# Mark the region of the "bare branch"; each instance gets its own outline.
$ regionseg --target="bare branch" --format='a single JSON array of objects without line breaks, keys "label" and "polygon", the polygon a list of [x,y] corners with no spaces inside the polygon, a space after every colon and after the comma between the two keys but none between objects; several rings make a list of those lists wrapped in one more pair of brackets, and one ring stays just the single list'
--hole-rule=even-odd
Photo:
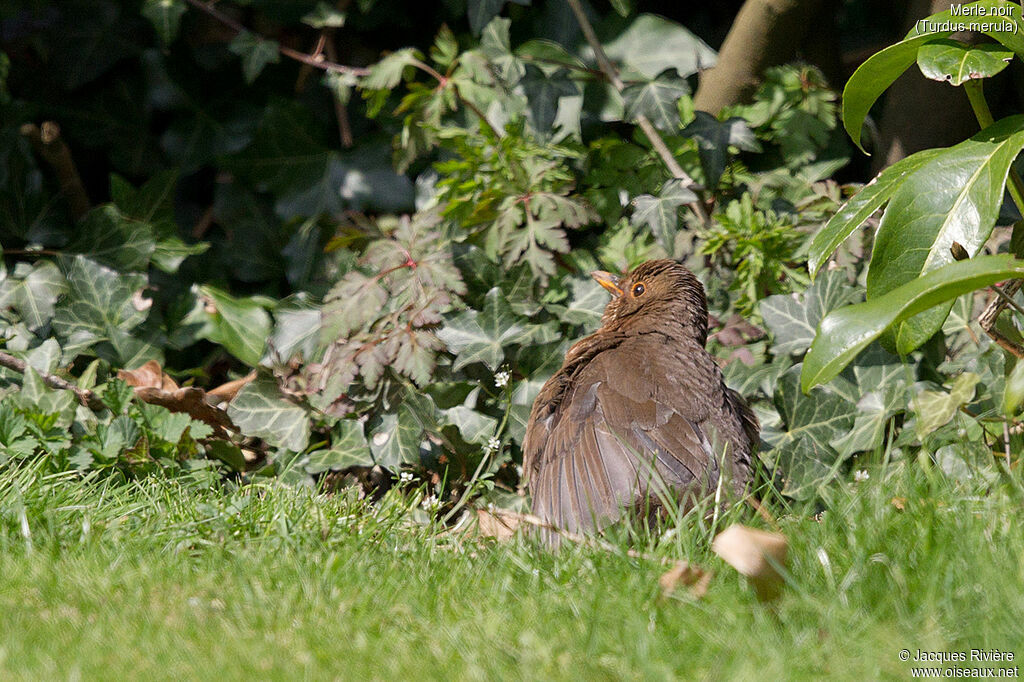
[{"label": "bare branch", "polygon": [[[47,373],[36,371],[46,385],[57,390],[70,390],[77,396],[80,404],[96,411],[102,411],[105,407],[101,400],[90,390],[81,388],[59,377]],[[29,366],[26,362],[0,350],[0,365],[23,375]]]},{"label": "bare branch", "polygon": [[[593,50],[601,70],[618,92],[622,92],[624,85],[615,67],[608,58],[583,10],[579,0],[567,0],[578,22],[586,40]],[[683,186],[694,189],[698,185],[680,166],[647,116],[639,115],[636,121],[644,133],[672,176],[682,181]],[[699,200],[687,204],[705,226],[711,221],[705,205]]]}]

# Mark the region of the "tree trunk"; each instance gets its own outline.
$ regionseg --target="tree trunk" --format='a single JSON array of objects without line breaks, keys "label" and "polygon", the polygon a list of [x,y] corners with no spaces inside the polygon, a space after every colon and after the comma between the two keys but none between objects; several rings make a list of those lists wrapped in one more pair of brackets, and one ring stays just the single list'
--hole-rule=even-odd
[{"label": "tree trunk", "polygon": [[725,106],[742,101],[755,91],[765,68],[790,61],[814,25],[812,20],[822,0],[746,0],[723,43],[716,66],[702,73],[695,99],[696,109],[716,113]]}]

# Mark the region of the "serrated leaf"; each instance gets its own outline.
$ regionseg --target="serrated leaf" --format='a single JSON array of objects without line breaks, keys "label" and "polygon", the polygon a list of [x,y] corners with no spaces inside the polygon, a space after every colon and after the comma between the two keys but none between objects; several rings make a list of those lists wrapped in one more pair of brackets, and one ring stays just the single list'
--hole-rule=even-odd
[{"label": "serrated leaf", "polygon": [[236,298],[219,289],[209,285],[198,287],[198,294],[205,297],[214,308],[210,314],[213,325],[208,331],[207,338],[215,343],[223,345],[226,350],[247,365],[254,367],[258,364],[271,330],[271,320],[269,314],[261,303],[253,298]]},{"label": "serrated leaf", "polygon": [[[1018,115],[1004,119],[967,140],[945,150],[928,161],[906,179],[892,197],[877,231],[867,276],[867,297],[871,299],[884,294],[928,272],[954,261],[950,248],[953,242],[959,242],[971,256],[978,253],[990,235],[999,212],[1010,164],[1024,146],[1024,116]],[[940,328],[949,310],[947,305],[899,324],[893,331],[898,352],[905,354],[918,347]]]},{"label": "serrated leaf", "polygon": [[766,326],[771,331],[774,341],[771,349],[774,355],[787,354],[799,355],[806,351],[813,341],[820,321],[829,312],[857,298],[857,291],[847,280],[844,271],[830,271],[817,280],[802,295],[773,295],[761,300],[760,310]]},{"label": "serrated leaf", "polygon": [[525,73],[525,65],[512,50],[509,35],[511,21],[506,18],[497,17],[488,23],[482,34],[480,41],[481,50],[500,79],[508,86],[515,86],[523,77]]},{"label": "serrated leaf", "polygon": [[314,9],[302,17],[302,22],[316,29],[331,28],[339,28],[344,26],[347,17],[346,13],[333,5],[323,0],[320,0]]},{"label": "serrated leaf", "polygon": [[363,90],[391,90],[398,85],[407,69],[412,67],[413,63],[422,58],[422,54],[413,48],[404,48],[388,55],[378,62],[370,67],[368,75],[363,78],[362,85]]},{"label": "serrated leaf", "polygon": [[487,292],[482,311],[468,310],[449,318],[436,334],[457,357],[453,365],[455,371],[474,362],[481,362],[494,372],[504,359],[504,347],[524,342],[530,336],[530,331],[520,318],[512,311],[499,288],[495,287]]},{"label": "serrated leaf", "polygon": [[622,96],[625,104],[627,117],[633,120],[642,115],[647,117],[655,127],[663,131],[674,132],[678,130],[680,123],[679,111],[676,104],[679,98],[690,94],[690,89],[685,79],[681,78],[673,67],[661,73],[652,80],[632,84],[623,89]]},{"label": "serrated leaf", "polygon": [[700,159],[705,176],[705,184],[710,187],[715,187],[724,171],[729,154],[729,147],[733,146],[745,151],[757,152],[761,150],[761,146],[744,119],[735,116],[721,122],[708,112],[696,111],[694,120],[683,129],[681,135],[697,140]]},{"label": "serrated leaf", "polygon": [[929,79],[948,82],[957,87],[969,80],[986,78],[996,75],[1009,65],[1013,52],[995,44],[967,45],[959,41],[950,39],[937,39],[919,48],[917,56],[917,63],[923,74]]},{"label": "serrated leaf", "polygon": [[302,407],[285,399],[275,381],[271,377],[261,376],[245,386],[231,402],[227,408],[228,415],[244,434],[262,438],[272,445],[300,453],[307,446],[310,432],[310,420],[307,411]]},{"label": "serrated leaf", "polygon": [[935,306],[982,287],[1004,280],[1024,277],[1024,262],[1004,255],[981,256],[965,261],[955,262],[932,271],[875,299],[832,311],[821,321],[813,343],[805,358],[803,365],[802,386],[805,391],[836,376],[861,351],[893,324]]},{"label": "serrated leaf", "polygon": [[145,0],[140,11],[142,15],[150,21],[165,48],[171,44],[178,35],[181,16],[185,13],[186,9],[184,0]]},{"label": "serrated leaf", "polygon": [[278,42],[263,38],[247,30],[243,30],[232,40],[228,47],[230,51],[241,57],[243,73],[248,83],[253,83],[263,70],[267,64],[280,62]]}]

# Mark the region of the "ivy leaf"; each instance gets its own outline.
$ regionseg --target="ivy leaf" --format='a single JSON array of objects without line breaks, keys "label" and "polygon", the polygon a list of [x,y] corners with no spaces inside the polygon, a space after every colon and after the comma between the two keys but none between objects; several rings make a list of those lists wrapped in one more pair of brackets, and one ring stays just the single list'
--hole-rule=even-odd
[{"label": "ivy leaf", "polygon": [[151,225],[158,236],[168,236],[176,234],[173,202],[179,174],[177,168],[156,173],[141,186],[136,188],[123,178],[115,174],[110,177],[111,195],[112,201],[123,215],[133,220]]},{"label": "ivy leaf", "polygon": [[52,324],[66,352],[70,357],[94,345],[98,355],[119,367],[138,366],[151,359],[159,359],[159,351],[132,333],[147,317],[148,309],[137,296],[146,285],[146,277],[140,274],[121,274],[80,255],[73,258],[67,275],[68,293],[57,305]]},{"label": "ivy leaf", "polygon": [[404,48],[388,55],[378,62],[370,67],[370,72],[362,79],[362,89],[367,90],[384,90],[389,91],[397,86],[401,82],[403,75],[414,63],[422,58],[422,53],[412,48]]},{"label": "ivy leaf", "polygon": [[774,397],[774,404],[783,420],[784,430],[769,428],[763,429],[762,438],[774,447],[766,456],[774,458],[782,469],[786,480],[783,493],[804,500],[813,495],[817,488],[832,476],[838,455],[831,445],[848,432],[853,425],[857,408],[840,395],[824,388],[817,388],[809,395],[803,395],[800,386],[801,365],[796,365],[780,377]]},{"label": "ivy leaf", "polygon": [[274,379],[266,376],[261,376],[245,386],[231,402],[227,408],[228,415],[244,434],[262,438],[273,445],[299,453],[307,447],[310,431],[309,416],[304,408],[285,399]]},{"label": "ivy leaf", "polygon": [[316,29],[331,28],[339,28],[344,26],[347,17],[345,12],[338,9],[331,4],[320,0],[314,9],[302,17],[302,22]]},{"label": "ivy leaf", "polygon": [[209,242],[200,242],[193,244],[186,243],[178,237],[172,236],[157,241],[151,257],[151,262],[154,267],[168,274],[175,274],[188,256],[204,254],[210,247]]},{"label": "ivy leaf", "polygon": [[506,0],[468,0],[467,5],[467,14],[469,21],[471,30],[474,35],[480,35],[481,32],[502,9]]},{"label": "ivy leaf", "polygon": [[486,415],[466,405],[459,405],[440,412],[442,416],[441,423],[454,425],[459,431],[463,440],[469,443],[483,444],[494,434],[497,423],[496,419]]},{"label": "ivy leaf", "polygon": [[918,436],[922,438],[933,432],[950,421],[961,406],[970,402],[974,396],[976,387],[980,379],[976,373],[964,372],[955,379],[949,392],[943,391],[924,390],[917,395],[912,404],[918,416],[917,429]]},{"label": "ivy leaf", "polygon": [[560,98],[577,95],[579,91],[577,84],[570,78],[567,70],[561,68],[550,74],[546,74],[540,69],[532,65],[527,65],[522,83],[532,117],[534,129],[543,135],[550,132],[558,113]]},{"label": "ivy leaf", "polygon": [[522,343],[530,337],[530,331],[514,313],[499,288],[495,287],[487,292],[482,311],[468,310],[451,317],[436,334],[457,357],[453,366],[453,371],[475,362],[481,362],[494,372],[504,359],[504,346]]},{"label": "ivy leaf", "polygon": [[817,280],[802,294],[768,296],[760,302],[760,308],[765,324],[772,333],[774,340],[772,351],[775,355],[787,354],[802,355],[813,342],[820,321],[829,312],[841,306],[854,301],[857,295],[855,289],[847,282],[845,273],[838,270],[828,272]]},{"label": "ivy leaf", "polygon": [[676,69],[672,68],[664,71],[652,80],[629,85],[621,92],[626,108],[627,117],[633,120],[642,115],[647,117],[655,127],[663,131],[674,132],[678,130],[680,122],[679,112],[676,103],[682,97],[690,94],[690,89],[685,79],[681,78]]},{"label": "ivy leaf", "polygon": [[211,341],[223,345],[226,350],[247,365],[254,367],[258,365],[271,330],[271,319],[265,308],[263,303],[254,298],[236,298],[219,289],[209,285],[205,285],[197,289],[198,295],[203,296],[212,308],[210,315],[213,324],[206,337]]},{"label": "ivy leaf", "polygon": [[121,270],[145,270],[155,249],[155,241],[151,226],[147,223],[134,221],[125,216],[111,203],[91,210],[77,228],[75,238],[67,247],[70,252],[84,254],[99,262]]},{"label": "ivy leaf", "polygon": [[681,181],[674,179],[665,182],[657,198],[646,193],[633,199],[634,211],[631,217],[631,223],[634,227],[647,225],[654,236],[667,252],[672,253],[679,220],[678,210],[681,206],[699,200],[695,193],[682,185]]},{"label": "ivy leaf", "polygon": [[508,86],[514,86],[525,76],[525,67],[522,61],[512,51],[509,34],[511,21],[506,18],[496,17],[487,24],[480,41],[481,50],[494,69],[500,79]]},{"label": "ivy leaf", "polygon": [[140,13],[151,22],[164,47],[168,47],[178,35],[181,16],[185,13],[186,9],[184,0],[145,0]]},{"label": "ivy leaf", "polygon": [[373,466],[374,460],[364,432],[362,423],[352,420],[340,420],[332,431],[331,448],[311,452],[305,468],[307,473],[315,474],[330,470],[341,470],[356,466]]},{"label": "ivy leaf", "polygon": [[40,261],[33,265],[18,264],[13,274],[6,277],[0,283],[0,307],[14,309],[21,317],[30,330],[35,331],[48,324],[53,317],[57,300],[67,289],[66,280],[55,264],[49,261]]},{"label": "ivy leaf", "polygon": [[745,151],[757,152],[761,150],[761,146],[745,120],[738,117],[733,117],[721,122],[707,112],[696,111],[694,120],[683,129],[681,134],[697,140],[701,165],[705,175],[705,183],[710,187],[716,186],[725,168],[730,145]]},{"label": "ivy leaf", "polygon": [[[629,26],[615,37],[604,44],[605,51],[611,60],[623,66],[627,78],[633,72],[647,79],[653,78],[667,69],[676,69],[683,78],[713,66],[716,61],[716,52],[694,34],[678,23],[653,14],[641,14],[635,18]],[[588,55],[593,53],[588,49],[583,53]]]},{"label": "ivy leaf", "polygon": [[240,56],[242,60],[243,73],[247,82],[252,84],[268,63],[278,63],[280,59],[278,42],[263,38],[247,30],[242,30],[228,46],[230,51]]},{"label": "ivy leaf", "polygon": [[376,463],[395,471],[404,463],[420,464],[420,446],[424,431],[434,426],[435,422],[434,414],[436,409],[433,403],[428,397],[408,394],[395,412],[384,414],[375,428],[372,429],[369,440],[370,448]]},{"label": "ivy leaf", "polygon": [[582,325],[586,334],[595,330],[600,324],[601,318],[609,300],[608,292],[592,278],[571,279],[568,283],[571,294],[569,305],[547,305],[546,308],[556,315],[563,323]]}]

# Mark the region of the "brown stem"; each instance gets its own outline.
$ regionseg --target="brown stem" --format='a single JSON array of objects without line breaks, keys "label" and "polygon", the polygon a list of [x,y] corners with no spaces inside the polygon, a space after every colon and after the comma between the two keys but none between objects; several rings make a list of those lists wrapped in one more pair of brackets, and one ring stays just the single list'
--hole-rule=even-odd
[{"label": "brown stem", "polygon": [[[321,55],[310,55],[282,45],[278,44],[278,52],[286,57],[321,70],[353,74],[359,76],[364,76],[369,73],[369,69],[364,67],[356,67],[340,64],[327,60]],[[216,8],[212,2],[203,2],[199,0],[186,0],[189,4],[206,13],[237,33],[250,30],[239,22]]]},{"label": "brown stem", "polygon": [[[591,24],[585,14],[579,0],[567,0],[578,22],[586,40],[593,50],[601,70],[615,89],[621,93],[624,85],[615,67],[611,62],[604,51]],[[682,169],[647,116],[639,115],[635,119],[672,176],[680,180],[686,188],[697,188],[697,183]],[[711,220],[705,205],[699,199],[688,204],[703,224],[707,225]]]},{"label": "brown stem", "polygon": [[[101,411],[106,409],[101,400],[90,390],[81,388],[61,378],[37,370],[37,373],[46,385],[55,389],[72,391],[77,397],[81,404],[95,411]],[[0,350],[0,366],[10,369],[21,374],[25,373],[29,366],[26,362]]]},{"label": "brown stem", "polygon": [[50,165],[58,179],[62,193],[66,199],[73,218],[77,220],[84,216],[91,208],[90,201],[68,148],[60,137],[60,129],[57,123],[48,120],[40,126],[30,123],[24,124],[20,130],[21,134],[29,139],[36,153]]},{"label": "brown stem", "polygon": [[1024,349],[1001,333],[995,327],[995,323],[999,315],[1007,306],[1007,301],[1024,285],[1024,280],[1017,279],[1007,283],[1002,289],[998,289],[998,295],[990,301],[978,318],[979,325],[998,345],[1018,358],[1024,358]]},{"label": "brown stem", "polygon": [[[336,96],[331,96],[334,104],[336,118],[339,130],[339,135],[342,146],[346,148],[351,148],[354,144],[354,140],[346,107]],[[333,62],[337,62],[337,56],[334,38],[334,30],[325,32],[326,40],[324,47],[328,59]]]}]

